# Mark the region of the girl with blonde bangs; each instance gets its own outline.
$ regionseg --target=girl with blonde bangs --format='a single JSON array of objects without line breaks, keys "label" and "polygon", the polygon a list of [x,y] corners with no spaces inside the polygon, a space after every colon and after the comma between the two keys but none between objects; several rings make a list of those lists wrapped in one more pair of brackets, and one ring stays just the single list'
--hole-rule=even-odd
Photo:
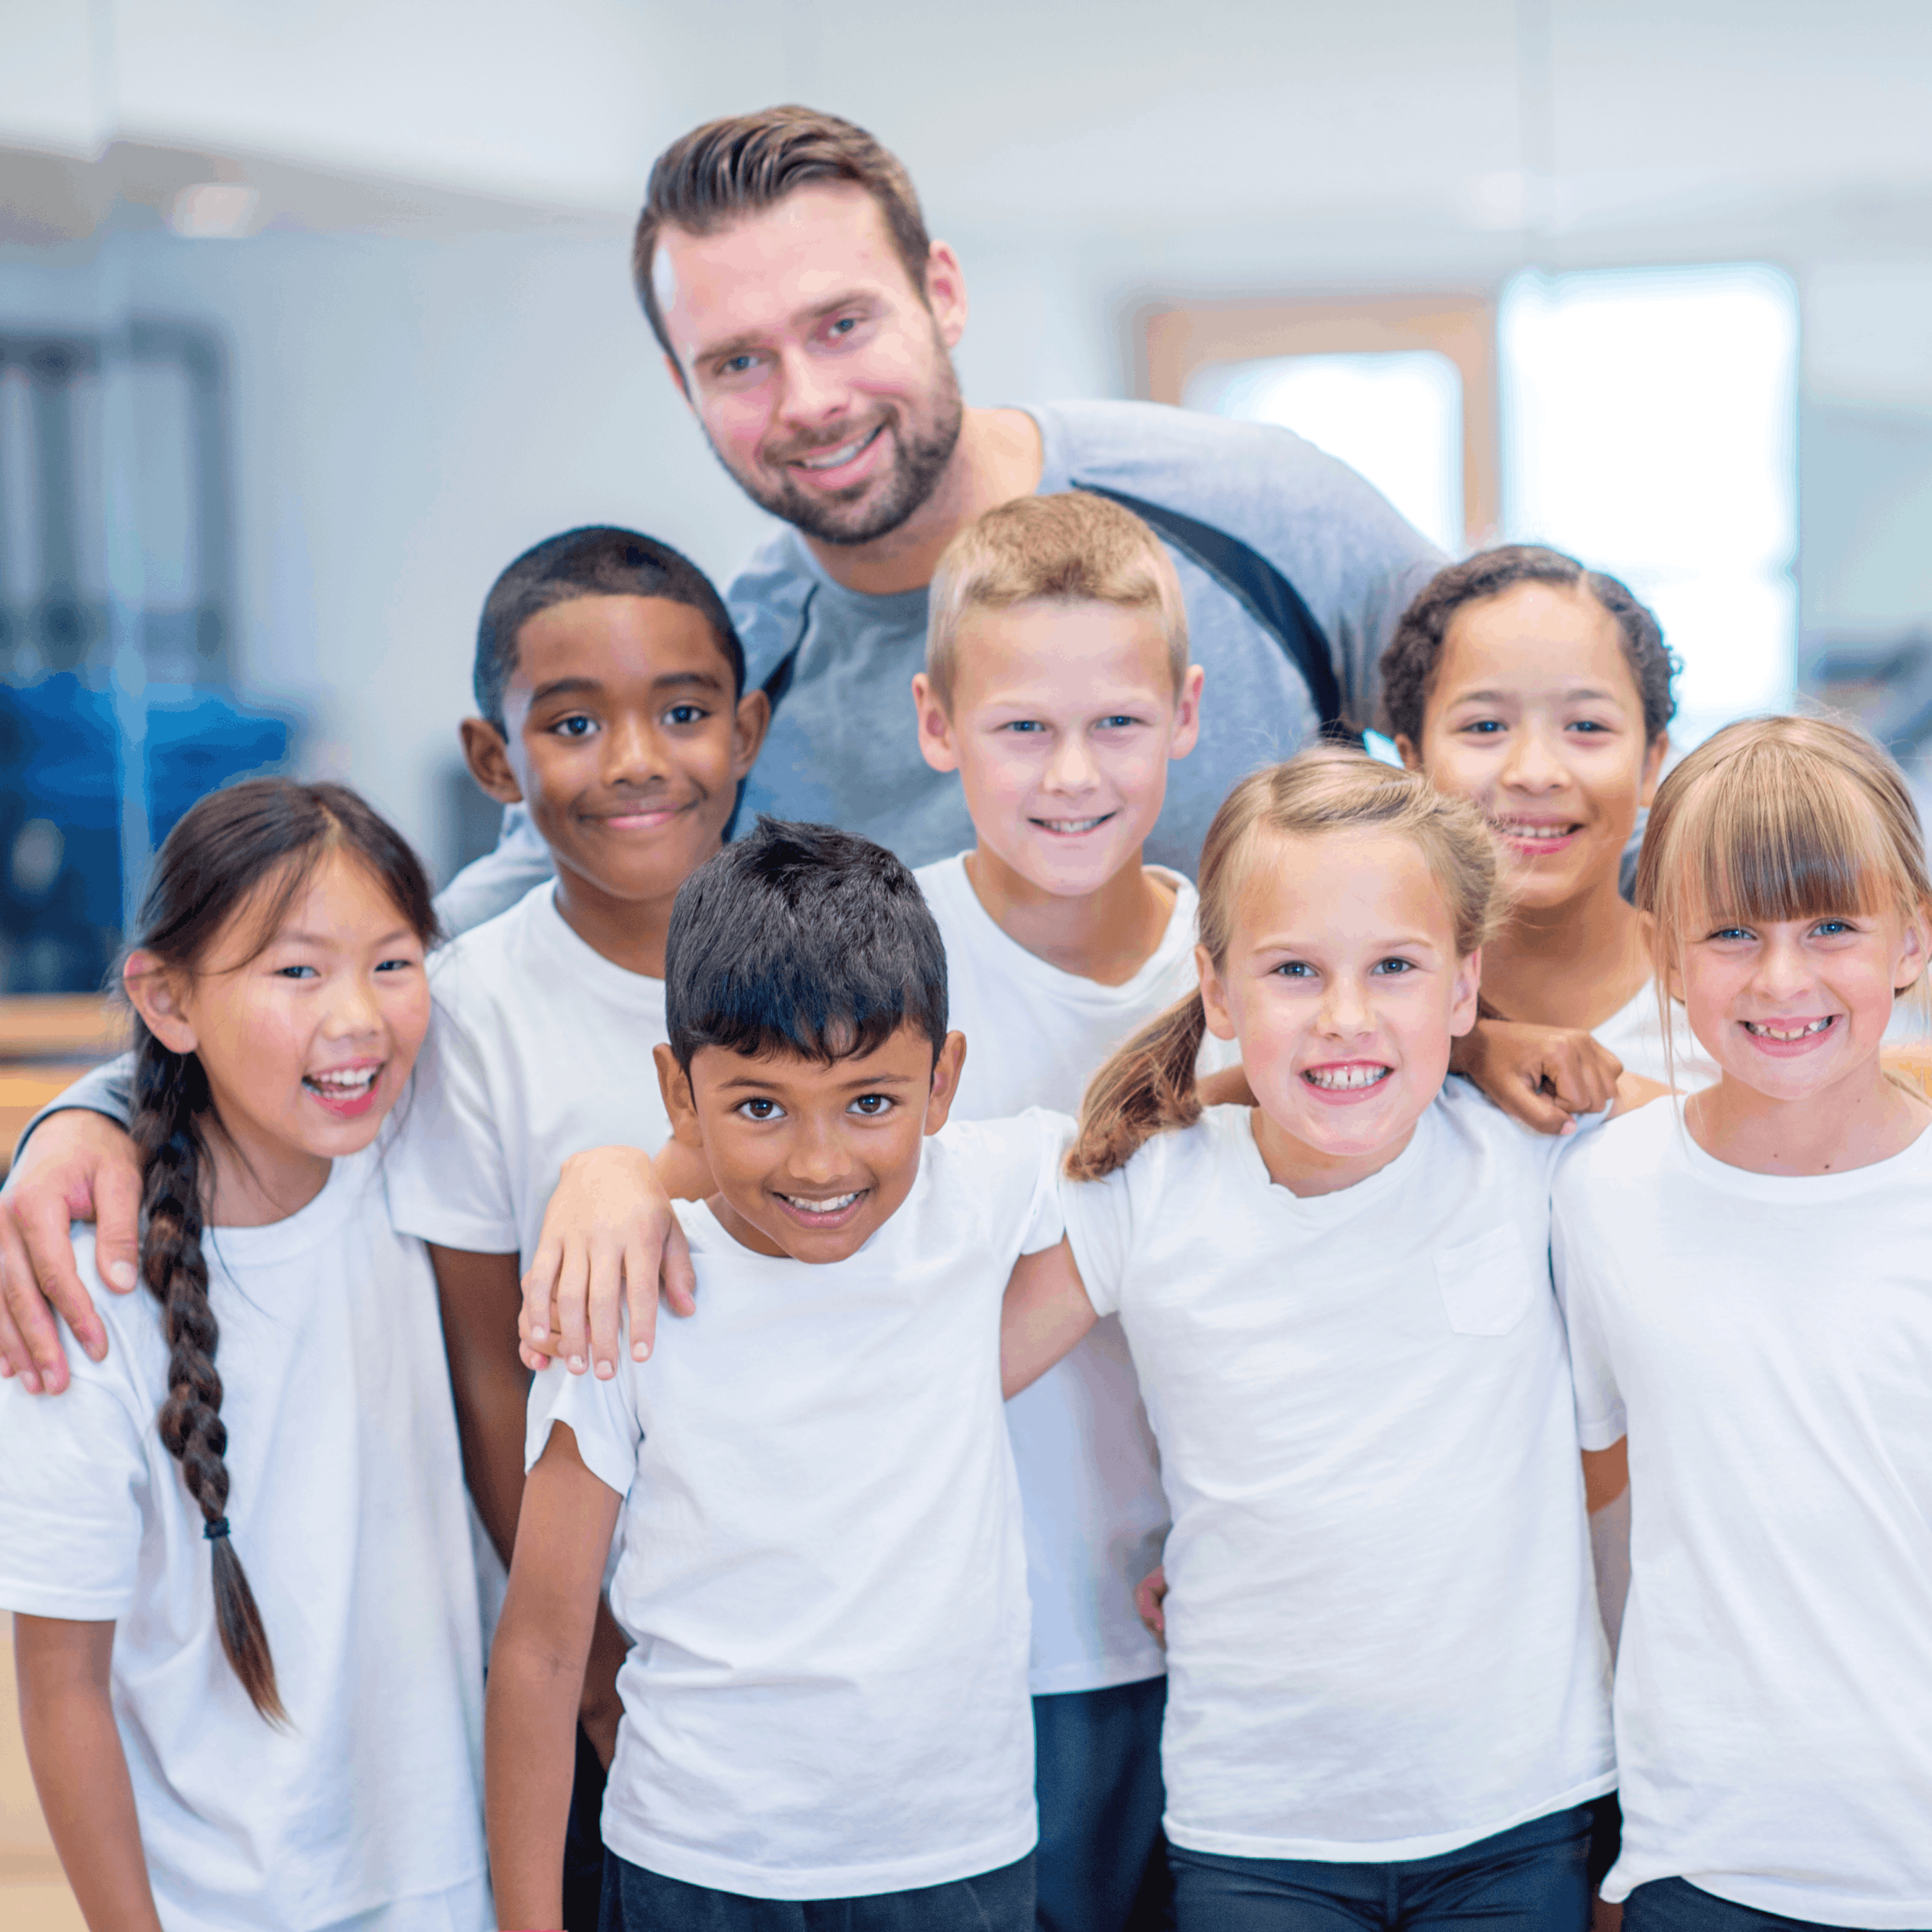
[{"label": "girl with blonde bangs", "polygon": [[1932,1109],[1916,1088],[1888,1077],[1880,1046],[1898,1000],[1920,982],[1932,943],[1932,894],[1918,815],[1897,766],[1862,732],[1828,718],[1770,718],[1732,725],[1694,752],[1659,787],[1637,875],[1636,904],[1650,917],[1660,1001],[1674,998],[1720,1075],[1714,1084],[1592,1135],[1558,1176],[1552,1242],[1568,1322],[1581,1438],[1597,1451],[1628,1440],[1634,1513],[1632,1580],[1615,1698],[1624,1836],[1604,1895],[1624,1903],[1627,1932],[1752,1932],[1776,1924],[1904,1928],[1932,1925],[1932,1438],[1924,1401],[1932,1357]]},{"label": "girl with blonde bangs", "polygon": [[[1587,1926],[1592,1803],[1616,1783],[1609,1737],[1607,1653],[1596,1608],[1564,1340],[1546,1264],[1550,1177],[1564,1150],[1595,1138],[1594,1124],[1568,1139],[1536,1134],[1448,1072],[1452,1042],[1474,1024],[1482,956],[1508,899],[1493,841],[1473,806],[1354,753],[1311,752],[1244,780],[1225,802],[1206,842],[1201,875],[1199,989],[1127,1042],[1089,1088],[1063,1195],[1068,1240],[1020,1264],[1006,1300],[1002,1364],[1010,1394],[1044,1370],[1107,1313],[1120,1316],[1154,1426],[1174,1524],[1165,1546],[1169,1692],[1162,1750],[1180,1932],[1245,1932],[1358,1921],[1422,1928],[1507,1914],[1544,1928]],[[1203,1106],[1192,1076],[1204,1034],[1238,1042],[1255,1106]]]}]

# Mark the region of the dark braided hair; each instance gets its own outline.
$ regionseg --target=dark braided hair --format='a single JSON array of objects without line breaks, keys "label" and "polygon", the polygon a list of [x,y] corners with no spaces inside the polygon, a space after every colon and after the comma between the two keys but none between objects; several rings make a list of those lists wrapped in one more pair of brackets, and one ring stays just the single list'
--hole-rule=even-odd
[{"label": "dark braided hair", "polygon": [[[130,1128],[143,1171],[142,1276],[162,1306],[169,1347],[169,1395],[159,1412],[159,1432],[202,1514],[212,1555],[215,1615],[224,1650],[257,1711],[273,1724],[286,1723],[263,1621],[228,1530],[227,1430],[220,1416],[224,1387],[214,1361],[220,1335],[202,1246],[207,1185],[206,1124],[214,1118],[208,1082],[198,1054],[168,1049],[136,1015],[134,1024],[135,1064]],[[322,861],[334,850],[350,852],[365,864],[426,946],[436,928],[428,877],[408,844],[355,793],[339,785],[264,778],[246,781],[202,798],[173,828],[158,856],[132,946],[153,956],[162,968],[191,976],[238,911],[252,912],[255,952],[268,943]]]},{"label": "dark braided hair", "polygon": [[1622,582],[1552,549],[1538,545],[1508,544],[1483,550],[1438,572],[1410,604],[1379,662],[1379,677],[1384,710],[1390,734],[1420,746],[1426,706],[1450,622],[1460,610],[1528,581],[1584,590],[1618,623],[1625,657],[1642,702],[1646,739],[1653,742],[1666,730],[1676,710],[1671,683],[1682,663],[1665,644],[1658,619]]}]

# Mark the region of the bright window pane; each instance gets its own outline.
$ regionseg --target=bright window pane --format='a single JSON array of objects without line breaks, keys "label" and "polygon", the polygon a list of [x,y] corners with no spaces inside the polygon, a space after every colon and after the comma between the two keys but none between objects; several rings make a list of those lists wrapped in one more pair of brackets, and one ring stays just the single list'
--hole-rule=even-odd
[{"label": "bright window pane", "polygon": [[1189,380],[1184,399],[1187,406],[1222,416],[1287,427],[1351,466],[1382,492],[1412,524],[1445,551],[1460,554],[1464,546],[1461,377],[1454,362],[1438,352],[1417,351],[1297,356],[1202,365]]},{"label": "bright window pane", "polygon": [[1518,277],[1504,292],[1499,317],[1506,531],[1514,539],[1549,542],[1622,578],[1658,612],[1669,641],[1684,660],[1676,741],[1686,748],[1732,717],[1790,706],[1793,694],[1796,599],[1790,572],[1796,543],[1796,423],[1798,332],[1796,296],[1787,278],[1767,266],[1744,265]]}]

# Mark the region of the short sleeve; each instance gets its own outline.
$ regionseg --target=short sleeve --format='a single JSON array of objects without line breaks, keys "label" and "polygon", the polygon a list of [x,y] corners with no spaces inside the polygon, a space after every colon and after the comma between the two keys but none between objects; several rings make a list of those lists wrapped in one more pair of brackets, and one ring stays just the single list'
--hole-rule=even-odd
[{"label": "short sleeve", "polygon": [[965,1122],[947,1130],[950,1160],[957,1163],[958,1185],[971,1189],[983,1204],[984,1223],[992,1246],[1010,1255],[1030,1254],[1058,1245],[1064,1232],[1058,1196],[1058,1173],[1075,1129],[1070,1117],[1034,1107],[1008,1119]]},{"label": "short sleeve", "polygon": [[1610,1448],[1628,1432],[1625,1409],[1602,1327],[1600,1284],[1594,1279],[1592,1249],[1600,1253],[1601,1244],[1592,1240],[1580,1192],[1581,1176],[1577,1166],[1566,1162],[1559,1172],[1552,1208],[1551,1246],[1553,1278],[1568,1334],[1580,1446],[1588,1451]]},{"label": "short sleeve", "polygon": [[84,1621],[113,1621],[126,1615],[134,1605],[150,1476],[148,1433],[154,1420],[116,1372],[128,1347],[123,1333],[110,1325],[110,1356],[100,1365],[88,1362],[63,1324],[62,1337],[73,1372],[68,1390],[60,1396],[29,1396],[16,1378],[0,1382],[0,1607],[33,1616]]},{"label": "short sleeve", "polygon": [[[1128,1263],[1134,1247],[1132,1202],[1129,1177],[1133,1162],[1096,1181],[1076,1181],[1063,1177],[1059,1184],[1066,1234],[1089,1299],[1097,1313],[1103,1317],[1119,1312]],[[1136,1160],[1149,1158],[1144,1150]]]},{"label": "short sleeve", "polygon": [[391,1214],[398,1230],[448,1247],[492,1255],[520,1251],[520,1233],[504,1148],[482,1054],[467,1020],[448,998],[447,984],[439,988],[433,1022],[400,1116],[399,1135],[385,1162]]},{"label": "short sleeve", "polygon": [[635,1475],[638,1448],[644,1435],[637,1398],[637,1376],[649,1366],[629,1360],[627,1318],[622,1326],[617,1373],[605,1382],[591,1372],[574,1376],[556,1361],[533,1377],[526,1409],[526,1472],[533,1468],[545,1450],[554,1423],[562,1422],[572,1428],[582,1461],[592,1474],[620,1497],[626,1496]]}]

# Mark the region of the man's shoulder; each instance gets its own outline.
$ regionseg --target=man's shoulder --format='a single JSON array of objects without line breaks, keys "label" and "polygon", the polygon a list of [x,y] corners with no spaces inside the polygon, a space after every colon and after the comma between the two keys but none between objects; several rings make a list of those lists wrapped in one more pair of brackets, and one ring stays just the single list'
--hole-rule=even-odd
[{"label": "man's shoulder", "polygon": [[724,592],[727,605],[746,651],[748,685],[760,684],[786,652],[798,642],[808,602],[818,580],[797,531],[776,520],[730,580]]}]

